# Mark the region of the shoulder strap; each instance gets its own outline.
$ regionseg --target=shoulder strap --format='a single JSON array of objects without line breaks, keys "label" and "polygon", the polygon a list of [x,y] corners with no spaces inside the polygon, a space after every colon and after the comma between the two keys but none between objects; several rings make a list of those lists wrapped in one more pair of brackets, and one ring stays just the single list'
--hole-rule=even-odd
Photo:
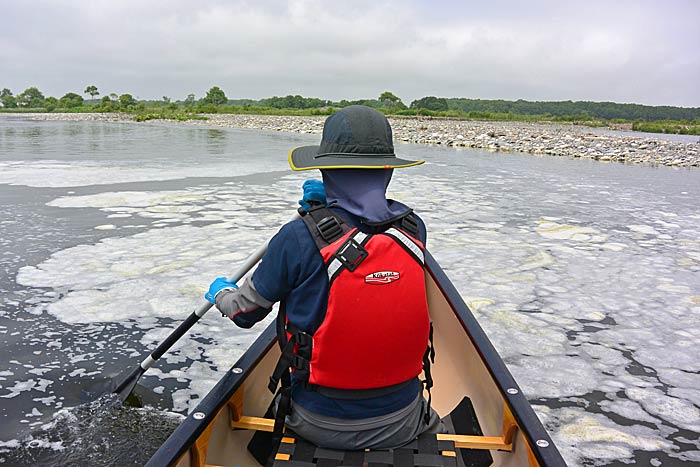
[{"label": "shoulder strap", "polygon": [[324,248],[338,239],[353,228],[342,219],[342,218],[323,205],[318,205],[311,208],[302,218],[319,250]]},{"label": "shoulder strap", "polygon": [[416,239],[419,239],[420,232],[418,220],[416,215],[415,215],[412,210],[405,215],[392,223],[393,226],[399,228],[407,233]]}]

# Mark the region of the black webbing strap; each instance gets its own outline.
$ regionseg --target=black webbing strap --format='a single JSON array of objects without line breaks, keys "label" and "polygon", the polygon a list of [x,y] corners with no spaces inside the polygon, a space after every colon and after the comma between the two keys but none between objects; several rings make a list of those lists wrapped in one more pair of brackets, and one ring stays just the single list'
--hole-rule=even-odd
[{"label": "black webbing strap", "polygon": [[411,211],[403,217],[393,223],[394,226],[404,231],[414,238],[418,240],[420,232],[418,221],[414,213]]},{"label": "black webbing strap", "polygon": [[431,373],[431,363],[434,363],[435,351],[433,341],[433,326],[431,321],[430,325],[429,336],[429,343],[423,358],[423,367],[425,379],[423,383],[428,394],[426,409],[426,412],[424,416],[424,420],[427,426],[430,422],[431,410],[431,399],[432,401],[431,389],[433,386],[433,381]]},{"label": "black webbing strap", "polygon": [[[270,379],[268,388],[273,394],[277,391],[275,398],[273,398],[273,407],[277,398],[277,405],[275,413],[275,421],[273,431],[271,437],[271,450],[265,466],[272,467],[275,461],[275,455],[280,446],[284,431],[284,427],[286,416],[291,411],[291,399],[290,395],[291,387],[291,379],[289,371],[289,366],[286,362],[286,357],[289,347],[293,351],[295,339],[287,339],[286,306],[286,301],[283,300],[280,305],[276,322],[277,339],[281,349],[281,356]],[[282,384],[278,392],[277,386],[281,379]]]},{"label": "black webbing strap", "polygon": [[291,380],[288,370],[282,377],[282,385],[279,390],[277,396],[278,400],[273,431],[272,434],[272,449],[269,457],[265,466],[271,467],[274,463],[276,454],[283,439],[286,416],[291,413]]},{"label": "black webbing strap", "polygon": [[313,204],[309,210],[302,214],[302,218],[313,238],[319,250],[324,248],[339,238],[352,229],[342,218],[326,207],[318,204]]},{"label": "black webbing strap", "polygon": [[[295,372],[295,376],[302,381],[308,381],[310,368],[310,363],[313,341],[312,336],[302,331],[291,323],[287,323],[281,330],[279,320],[278,323],[278,339],[282,348],[281,355],[270,378],[268,389],[274,394],[280,381],[284,375],[289,375],[289,369],[293,368]],[[286,342],[282,346],[282,340],[279,335],[280,331]],[[286,339],[287,331],[289,331],[291,338]]]}]

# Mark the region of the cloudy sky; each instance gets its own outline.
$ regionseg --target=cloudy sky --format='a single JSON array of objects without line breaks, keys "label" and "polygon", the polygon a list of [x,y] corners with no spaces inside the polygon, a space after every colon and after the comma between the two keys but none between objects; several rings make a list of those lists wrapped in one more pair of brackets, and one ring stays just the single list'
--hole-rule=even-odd
[{"label": "cloudy sky", "polygon": [[220,86],[230,98],[260,98],[275,95],[297,94],[335,100],[377,97],[382,91],[390,90],[407,102],[427,95],[495,99],[619,101],[656,105],[700,106],[700,0],[543,1],[371,0],[301,0],[281,1],[249,0],[0,0],[0,88],[7,87],[16,93],[35,85],[46,94],[59,97],[67,92],[79,92],[94,83],[102,94],[129,92],[141,99],[171,98],[182,99],[190,92],[201,98],[212,85]]}]

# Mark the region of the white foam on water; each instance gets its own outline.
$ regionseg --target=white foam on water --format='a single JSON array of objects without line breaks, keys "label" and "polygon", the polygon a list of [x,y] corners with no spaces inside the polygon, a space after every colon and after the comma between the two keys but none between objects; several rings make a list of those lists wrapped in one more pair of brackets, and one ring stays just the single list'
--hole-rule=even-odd
[{"label": "white foam on water", "polygon": [[73,161],[69,162],[53,160],[29,161],[0,161],[0,184],[6,184],[36,187],[66,187],[100,185],[121,183],[172,180],[193,177],[233,177],[274,170],[284,170],[287,162],[264,159],[256,162],[235,160],[223,163],[211,162],[178,166],[164,163],[150,166],[136,166],[132,163],[124,163],[118,166],[116,161],[101,163],[97,161]]},{"label": "white foam on water", "polygon": [[[642,210],[627,228],[605,228],[565,216],[535,215],[537,221],[514,226],[504,223],[498,206],[480,193],[480,184],[466,184],[445,177],[421,176],[395,179],[390,187],[391,196],[417,208],[429,228],[429,248],[470,306],[529,399],[548,398],[579,405],[591,392],[602,393],[601,414],[570,407],[551,409],[534,406],[572,466],[591,458],[597,463],[631,459],[635,450],[674,452],[675,446],[666,438],[673,430],[666,422],[682,427],[696,427],[691,417],[696,415],[698,360],[692,351],[699,344],[699,313],[692,313],[697,287],[690,274],[678,275],[678,267],[691,268],[668,254],[649,254],[647,248],[658,247],[655,236],[670,235],[672,240],[657,239],[672,245],[690,262],[700,253],[695,220]],[[277,179],[273,185],[245,185],[235,181],[223,186],[159,192],[125,192],[61,197],[49,203],[53,206],[103,209],[106,215],[121,214],[157,220],[158,228],[58,251],[41,264],[20,269],[19,284],[53,289],[52,301],[36,303],[35,312],[47,312],[67,323],[121,322],[146,330],[140,344],[152,347],[173,329],[159,318],[174,318],[173,327],[197,305],[212,278],[228,273],[290,217],[299,192],[301,176],[291,175]],[[188,386],[173,393],[174,411],[189,412],[263,329],[264,324],[242,331],[213,311],[198,323],[190,339],[183,339],[162,359],[178,368],[167,372],[154,368],[143,377],[155,379],[157,388],[166,387],[156,382],[174,379]],[[628,370],[634,365],[656,369],[658,378],[650,372]],[[610,417],[625,417],[632,425],[617,425]],[[209,225],[184,224],[194,220],[214,223]],[[671,386],[666,394],[659,388],[660,382]],[[673,217],[674,225],[655,221]],[[189,359],[197,362],[188,368],[183,364]],[[655,430],[633,422],[654,424]],[[169,226],[166,220],[184,223]]]},{"label": "white foam on water", "polygon": [[48,387],[53,384],[53,381],[41,378],[36,379],[31,379],[24,381],[16,381],[14,385],[15,386],[3,388],[10,392],[6,394],[0,395],[0,398],[4,398],[8,399],[13,398],[19,395],[23,392],[32,391],[36,391],[45,392]]},{"label": "white foam on water", "polygon": [[645,235],[659,235],[659,233],[656,229],[651,226],[645,225],[629,225],[628,228],[633,232],[639,233]]},{"label": "white foam on water", "polygon": [[[61,298],[47,303],[39,302],[33,312],[47,312],[67,323],[134,322],[148,332],[141,337],[141,344],[148,346],[161,342],[174,328],[157,325],[156,318],[175,318],[174,327],[201,302],[209,284],[214,277],[228,274],[290,217],[293,207],[274,201],[275,212],[261,215],[260,208],[265,208],[266,187],[236,185],[219,191],[204,189],[152,193],[142,192],[108,193],[76,197],[62,197],[49,204],[59,207],[96,207],[106,210],[129,211],[132,216],[188,219],[194,215],[218,223],[199,227],[184,225],[150,230],[130,236],[108,238],[91,245],[81,245],[56,253],[40,265],[21,269],[17,278],[19,284],[48,286],[61,293]],[[164,372],[153,368],[143,378],[176,379],[190,386],[173,394],[174,410],[190,411],[274,317],[250,330],[241,330],[214,310],[199,322],[188,339],[182,339],[161,358],[169,364],[182,365],[189,359],[196,362],[179,370]],[[299,179],[294,177],[278,186],[279,193],[298,191]],[[74,378],[89,375],[82,369],[75,369],[70,376]],[[191,204],[207,202],[207,217],[201,215],[202,208]],[[87,355],[72,356],[73,363],[87,359]],[[203,338],[213,342],[206,344],[199,342]]]},{"label": "white foam on water", "polygon": [[549,423],[556,426],[552,437],[558,446],[563,449],[563,455],[569,465],[579,465],[582,458],[593,459],[596,465],[603,465],[609,461],[630,458],[636,450],[651,451],[673,451],[673,445],[664,439],[656,430],[640,425],[624,426],[616,424],[603,415],[599,414],[587,413],[584,409],[564,408],[550,413]]},{"label": "white foam on water", "polygon": [[[533,397],[549,397],[554,398],[584,395],[601,387],[600,376],[592,364],[582,359],[574,359],[563,356],[553,356],[521,357],[509,362],[509,368],[526,395]],[[535,379],[526,377],[526,374],[537,375]]]},{"label": "white foam on water", "polygon": [[605,412],[610,412],[626,418],[632,420],[653,423],[659,423],[659,419],[652,416],[645,412],[641,405],[636,402],[629,400],[624,400],[612,402],[613,401],[605,400],[598,404]]},{"label": "white foam on water", "polygon": [[[107,211],[114,210],[104,208],[117,208],[121,211],[127,211],[127,208],[154,208],[165,205],[182,203],[186,205],[205,200],[207,194],[213,193],[213,190],[206,191],[200,190],[196,194],[186,190],[178,190],[176,191],[152,192],[125,191],[123,192],[109,192],[80,196],[67,196],[58,198],[48,203],[49,206],[78,208],[85,207],[101,208]],[[143,209],[132,209],[131,212],[138,212]]]},{"label": "white foam on water", "polygon": [[682,461],[692,462],[698,464],[696,463],[700,463],[700,450],[696,450],[692,451],[687,451],[670,456],[677,458]]},{"label": "white foam on water", "polygon": [[6,452],[10,449],[14,449],[19,447],[21,442],[17,439],[14,439],[5,441],[0,440],[0,453]]},{"label": "white foam on water", "polygon": [[56,396],[49,396],[51,397],[37,398],[31,399],[34,401],[40,402],[47,406],[49,406],[53,405],[56,400]]},{"label": "white foam on water", "polygon": [[608,237],[600,234],[597,229],[590,227],[561,224],[555,222],[543,220],[539,222],[539,226],[534,230],[545,238],[561,240],[571,240],[581,242],[593,241],[596,242],[604,242]]},{"label": "white foam on water", "polygon": [[674,397],[665,396],[662,391],[652,388],[628,388],[625,393],[629,398],[641,404],[648,413],[655,415],[682,428],[697,432],[700,432],[700,409],[691,402]]}]

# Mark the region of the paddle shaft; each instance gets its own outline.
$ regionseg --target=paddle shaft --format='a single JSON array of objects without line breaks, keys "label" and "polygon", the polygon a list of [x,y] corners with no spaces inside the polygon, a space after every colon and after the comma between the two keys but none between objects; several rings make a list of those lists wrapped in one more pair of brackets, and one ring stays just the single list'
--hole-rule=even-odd
[{"label": "paddle shaft", "polygon": [[[162,342],[158,346],[153,352],[140,363],[141,373],[147,370],[185,334],[213,305],[208,300],[204,299],[199,306]],[[228,282],[236,283],[255,266],[267,250],[270,240],[269,238],[253,254],[252,253],[233,275],[227,278]],[[300,218],[300,216],[297,212],[290,221]]]}]

